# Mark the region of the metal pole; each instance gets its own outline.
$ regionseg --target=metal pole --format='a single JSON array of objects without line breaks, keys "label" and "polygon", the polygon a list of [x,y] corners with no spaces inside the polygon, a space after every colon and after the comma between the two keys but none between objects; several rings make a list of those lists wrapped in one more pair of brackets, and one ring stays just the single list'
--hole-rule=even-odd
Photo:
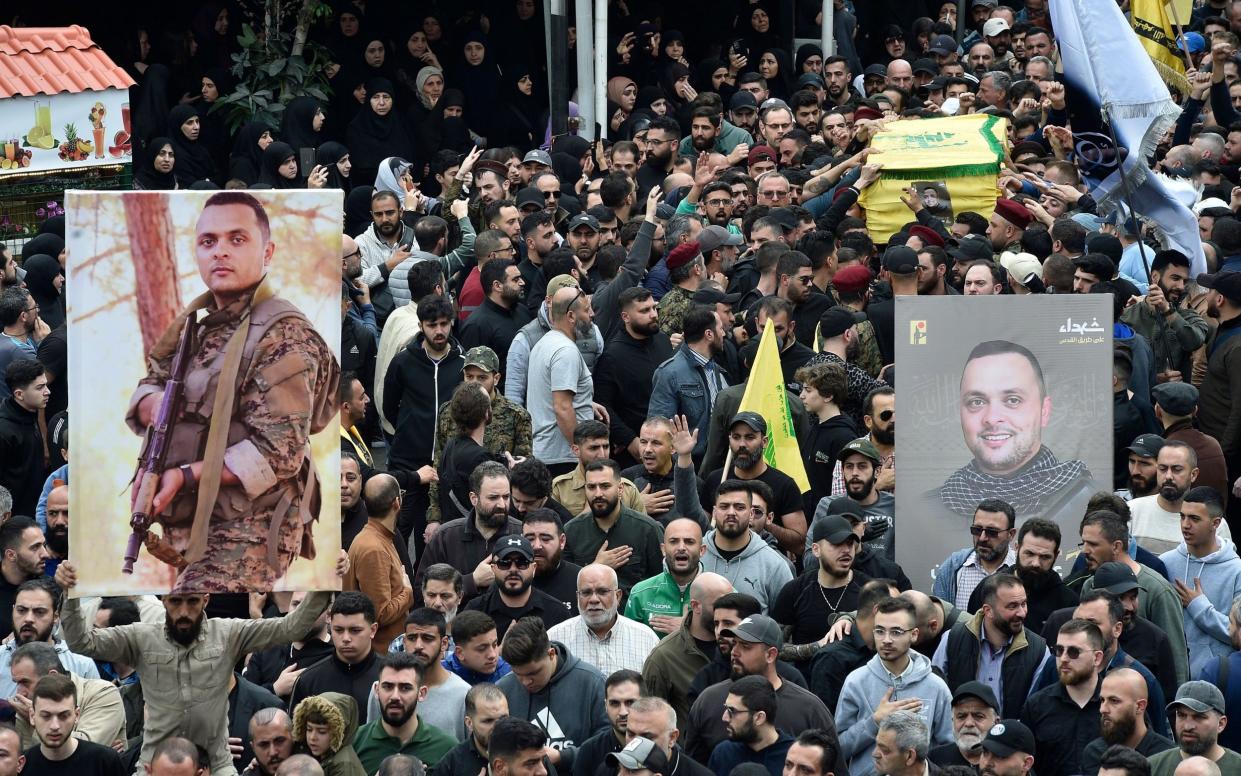
[{"label": "metal pole", "polygon": [[568,21],[565,14],[565,0],[549,0],[544,5],[544,15],[547,46],[547,69],[551,131],[552,136],[564,135],[567,131],[568,105],[568,91],[566,82]]},{"label": "metal pole", "polygon": [[956,40],[959,46],[964,38],[967,22],[967,4],[965,0],[958,0],[957,5],[957,19]]},{"label": "metal pole", "polygon": [[[594,59],[595,89],[594,98],[596,109],[595,113],[600,127],[600,138],[609,137],[609,126],[610,118],[607,114],[606,105],[606,83],[608,76],[609,43],[607,34],[608,26],[608,0],[595,0],[594,17],[594,43],[593,47]],[[589,0],[580,0],[581,3]]]},{"label": "metal pole", "polygon": [[834,0],[823,0],[821,16],[821,46],[825,58],[835,55],[834,30]]},{"label": "metal pole", "polygon": [[589,45],[593,28],[591,0],[575,0],[577,86],[577,99],[581,124],[577,134],[589,140],[594,140],[594,128],[597,117],[602,115],[606,110],[597,110],[597,98],[599,91],[592,52],[593,46]]},{"label": "metal pole", "polygon": [[[1124,198],[1128,203],[1129,213],[1138,223],[1138,240],[1139,252],[1148,287],[1151,282],[1151,274],[1150,264],[1147,259],[1148,248],[1143,244],[1141,232],[1141,222],[1133,199],[1130,185],[1124,170],[1124,159],[1120,158],[1120,147],[1118,141],[1111,106],[1104,106],[1104,113],[1107,117],[1110,136],[1116,149],[1119,172]],[[1123,232],[1127,218],[1124,209],[1123,204],[1118,206],[1119,213],[1121,220],[1118,230]],[[1145,159],[1135,157],[1135,164],[1147,164]]]}]

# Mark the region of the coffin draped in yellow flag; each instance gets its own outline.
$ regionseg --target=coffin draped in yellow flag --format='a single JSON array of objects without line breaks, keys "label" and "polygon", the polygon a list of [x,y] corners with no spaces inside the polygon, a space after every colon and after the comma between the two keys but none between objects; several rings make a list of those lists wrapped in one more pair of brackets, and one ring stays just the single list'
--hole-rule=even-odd
[{"label": "coffin draped in yellow flag", "polygon": [[[1131,0],[1131,22],[1141,46],[1150,57],[1161,77],[1169,86],[1184,94],[1188,94],[1189,86],[1186,76],[1186,65],[1182,51],[1178,44],[1169,6],[1164,0]],[[1189,17],[1177,14],[1181,25],[1188,24]]]},{"label": "coffin draped in yellow flag", "polygon": [[772,322],[767,320],[749,378],[738,411],[752,411],[762,416],[767,424],[767,444],[764,455],[767,464],[790,476],[802,492],[810,491],[810,487],[799,446],[788,400]]},{"label": "coffin draped in yellow flag", "polygon": [[[858,203],[865,209],[868,229],[876,243],[883,243],[915,217],[901,199],[903,188],[915,184],[947,193],[952,214],[970,211],[990,217],[998,194],[997,179],[1004,157],[1004,147],[1007,137],[1007,120],[987,114],[973,114],[964,116],[892,121],[875,135],[869,146],[883,152],[871,156],[869,161],[883,163],[879,180],[863,190]],[[952,215],[940,214],[950,223]]]}]

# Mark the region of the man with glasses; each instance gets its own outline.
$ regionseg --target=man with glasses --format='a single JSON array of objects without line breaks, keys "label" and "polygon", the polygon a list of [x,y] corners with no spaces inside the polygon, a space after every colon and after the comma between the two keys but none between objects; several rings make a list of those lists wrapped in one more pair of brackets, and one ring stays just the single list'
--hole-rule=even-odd
[{"label": "man with glasses", "polygon": [[870,772],[873,765],[872,753],[875,746],[875,727],[895,712],[905,711],[917,714],[925,723],[930,732],[932,746],[953,743],[952,697],[944,680],[932,672],[930,660],[912,648],[919,634],[916,624],[916,610],[913,603],[901,598],[889,598],[876,605],[872,631],[875,654],[868,662],[848,675],[841,691],[836,713],[842,755],[852,760],[850,772],[856,776]]},{"label": "man with glasses", "polygon": [[759,204],[767,206],[771,208],[786,207],[791,203],[791,186],[787,178],[780,173],[775,171],[773,165],[773,170],[760,175],[758,179],[757,199]]},{"label": "man with glasses", "polygon": [[619,614],[620,592],[616,570],[598,562],[583,567],[577,577],[577,603],[580,614],[551,627],[548,631],[549,638],[566,646],[570,652],[585,662],[595,667],[606,677],[619,670],[641,671],[646,658],[660,641],[652,630],[644,625]]},{"label": "man with glasses", "polygon": [[[0,323],[3,327],[4,336],[0,340],[0,376],[11,361],[22,358],[35,359],[38,342],[49,333],[50,329],[39,317],[39,305],[25,288],[15,286],[6,289],[0,297]],[[11,393],[0,378],[0,387],[5,395]]]},{"label": "man with glasses", "polygon": [[[458,295],[458,323],[463,324],[483,302],[487,295],[485,291],[480,277],[482,268],[492,260],[500,259],[512,262],[517,254],[513,239],[505,232],[493,226],[476,235],[474,247],[478,263],[468,274]],[[512,217],[516,223],[515,209]],[[518,306],[524,309],[524,304]]]},{"label": "man with glasses", "polygon": [[1057,665],[1059,683],[1030,695],[1020,715],[1041,744],[1035,758],[1035,771],[1041,774],[1082,774],[1082,753],[1099,729],[1101,704],[1099,679],[1105,665],[1104,638],[1098,626],[1087,619],[1073,619],[1061,626],[1053,651]]},{"label": "man with glasses", "polygon": [[570,613],[561,602],[533,586],[535,570],[533,549],[528,541],[520,533],[500,537],[489,561],[496,582],[488,593],[472,600],[464,608],[469,611],[479,611],[492,617],[496,624],[497,638],[502,642],[511,624],[525,617],[536,617],[549,625],[555,625],[569,619]]},{"label": "man with glasses", "polygon": [[551,215],[557,227],[564,223],[569,217],[568,210],[561,206],[563,195],[561,182],[554,172],[539,172],[532,180],[532,184],[544,197],[544,211]]},{"label": "man with glasses", "polygon": [[969,611],[968,604],[975,589],[985,578],[999,572],[1011,569],[1016,563],[1016,552],[1011,543],[1014,536],[1016,515],[1011,505],[1001,499],[984,499],[976,507],[969,530],[973,538],[973,546],[955,551],[938,567],[932,592],[934,596],[953,603],[958,609]]},{"label": "man with glasses", "polygon": [[792,112],[782,101],[778,102],[773,100],[772,104],[760,109],[758,127],[761,138],[769,147],[774,148],[778,146],[780,138],[794,126]]}]

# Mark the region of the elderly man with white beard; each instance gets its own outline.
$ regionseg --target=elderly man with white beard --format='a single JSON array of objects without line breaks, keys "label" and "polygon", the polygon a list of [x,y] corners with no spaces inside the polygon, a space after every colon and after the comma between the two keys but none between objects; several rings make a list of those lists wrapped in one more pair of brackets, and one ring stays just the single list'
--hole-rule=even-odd
[{"label": "elderly man with white beard", "polygon": [[658,638],[652,630],[644,625],[618,614],[620,593],[616,570],[602,564],[589,564],[578,573],[577,591],[579,615],[558,624],[548,630],[548,639],[564,644],[571,654],[592,665],[606,676],[623,669],[640,672],[647,656],[658,644]]},{"label": "elderly man with white beard", "polygon": [[941,745],[932,749],[928,754],[928,760],[938,766],[963,765],[977,769],[982,755],[980,745],[993,725],[998,721],[997,702],[991,688],[982,682],[972,681],[961,685],[952,696],[952,715],[954,743]]}]

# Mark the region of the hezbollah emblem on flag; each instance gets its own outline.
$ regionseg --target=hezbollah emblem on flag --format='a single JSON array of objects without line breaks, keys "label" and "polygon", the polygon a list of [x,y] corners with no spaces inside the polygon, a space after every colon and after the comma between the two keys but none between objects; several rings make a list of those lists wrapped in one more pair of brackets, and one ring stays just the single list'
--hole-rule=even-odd
[{"label": "hezbollah emblem on flag", "polygon": [[993,211],[998,192],[996,182],[1004,157],[1007,138],[1007,120],[983,113],[964,116],[896,121],[888,124],[871,140],[871,148],[883,152],[870,158],[883,164],[879,180],[862,191],[859,203],[866,211],[868,228],[876,243],[884,243],[914,217],[901,199],[903,189],[912,186],[931,215],[951,223],[956,213],[968,211],[987,214]]}]

